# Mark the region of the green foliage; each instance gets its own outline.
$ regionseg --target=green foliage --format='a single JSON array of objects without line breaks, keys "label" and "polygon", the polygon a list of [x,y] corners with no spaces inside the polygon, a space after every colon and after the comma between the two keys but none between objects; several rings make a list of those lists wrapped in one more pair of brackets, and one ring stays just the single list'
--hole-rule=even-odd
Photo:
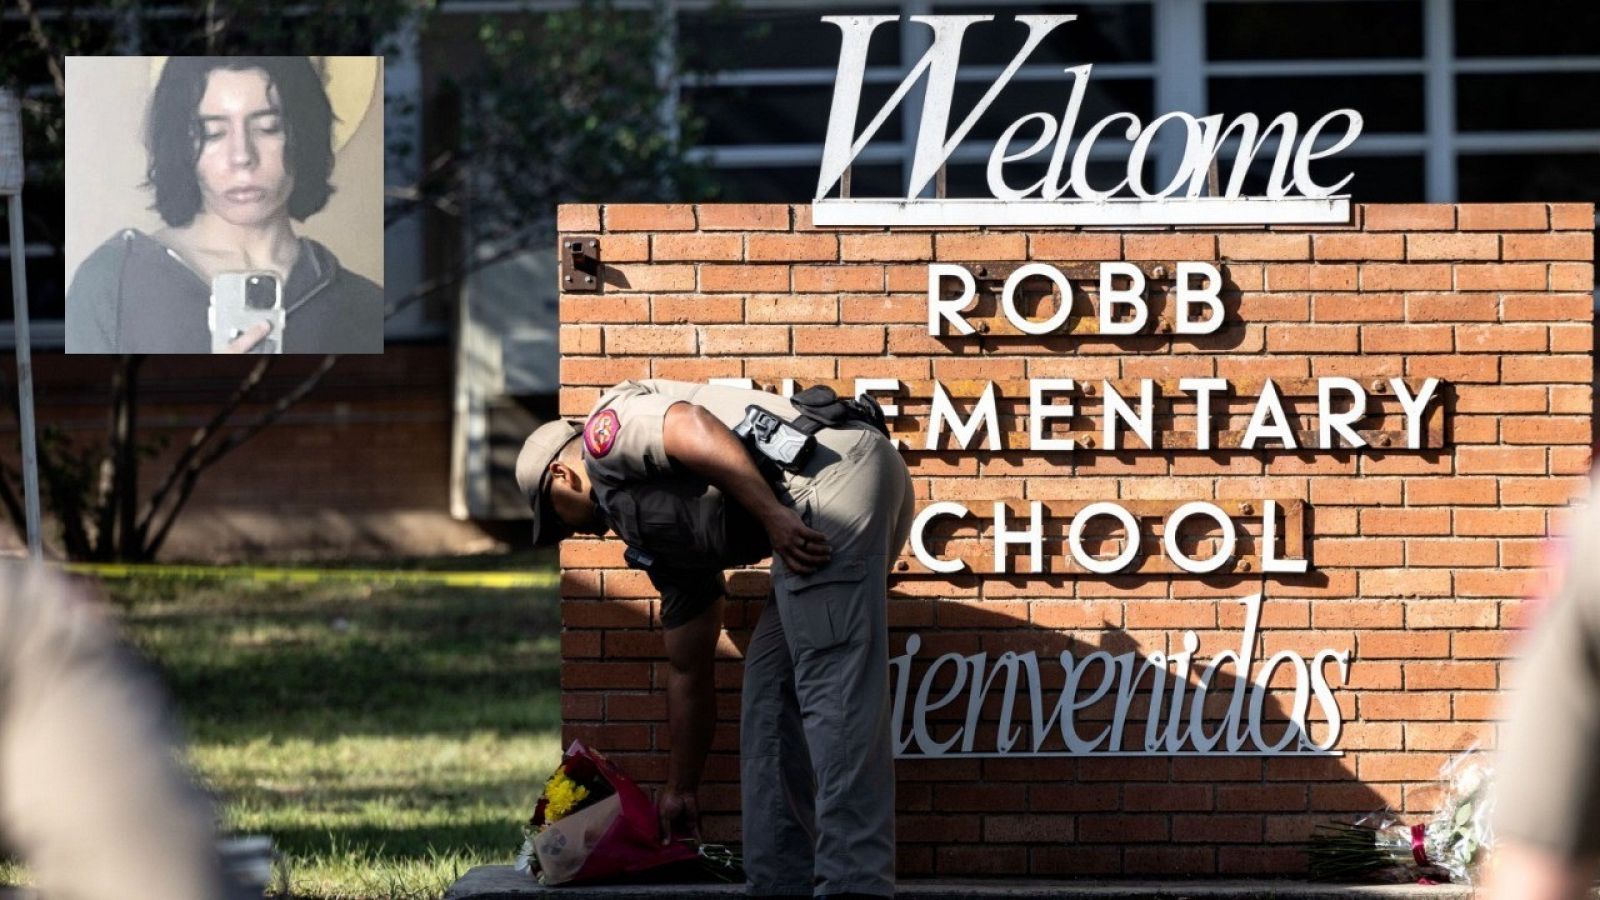
[{"label": "green foliage", "polygon": [[612,202],[708,199],[714,192],[705,167],[692,159],[691,151],[704,122],[676,98],[672,80],[682,67],[671,42],[669,13],[663,8],[620,10],[612,0],[580,0],[574,7],[530,17],[481,19],[476,36],[483,53],[475,70],[453,82],[462,102],[462,165],[470,173],[473,223],[481,240],[541,245],[553,230],[554,206],[565,201]]},{"label": "green foliage", "polygon": [[[196,0],[163,4],[157,15],[135,0],[114,0],[98,4],[40,4],[6,21],[8,52],[0,58],[0,82],[25,94],[29,179],[25,199],[27,239],[63,249],[63,68],[65,55],[152,54],[365,54],[394,52],[387,44],[408,30],[442,59],[445,89],[424,97],[386,96],[390,113],[419,111],[430,130],[428,141],[391,125],[385,136],[390,150],[400,158],[419,148],[429,160],[423,171],[400,173],[389,181],[414,180],[413,188],[393,187],[385,215],[389,225],[421,210],[463,219],[475,252],[454,261],[459,236],[448,222],[429,234],[444,249],[425,283],[407,297],[390,299],[390,312],[432,291],[450,291],[474,268],[520,250],[547,248],[553,240],[555,205],[563,201],[704,199],[713,194],[705,169],[690,152],[702,124],[673,95],[680,64],[671,48],[668,10],[620,10],[612,0],[578,0],[567,9],[486,17],[464,41],[454,32],[465,16],[444,16],[418,0],[365,0],[291,9],[247,0]],[[149,515],[130,525],[117,511],[160,507],[161,523],[178,516],[211,456],[173,492],[141,498],[136,465],[148,454],[134,424],[119,432],[115,424],[105,439],[75,443],[52,438],[40,446],[44,499],[63,532],[63,545],[71,558],[141,560],[154,556],[166,529]],[[108,405],[118,412],[139,403],[137,366],[122,360]],[[19,531],[22,527],[16,476],[0,471],[0,503]],[[221,423],[203,437],[216,442],[237,407],[222,406]],[[321,377],[321,371],[303,383],[309,392]]]},{"label": "green foliage", "polygon": [[[345,583],[293,586],[224,579],[196,583],[143,579],[109,584],[129,637],[158,668],[174,696],[191,741],[190,760],[209,787],[221,796],[230,830],[271,835],[287,858],[291,895],[297,898],[436,898],[473,865],[510,863],[543,780],[559,761],[559,614],[557,593],[390,588]],[[20,870],[0,868],[0,883]]]}]

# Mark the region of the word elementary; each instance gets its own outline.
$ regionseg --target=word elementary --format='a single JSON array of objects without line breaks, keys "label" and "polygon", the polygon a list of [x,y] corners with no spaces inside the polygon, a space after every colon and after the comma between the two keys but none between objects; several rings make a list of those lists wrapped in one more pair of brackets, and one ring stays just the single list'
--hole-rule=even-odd
[{"label": "word elementary", "polygon": [[[1263,380],[1239,449],[1327,450],[1360,449],[1368,443],[1353,426],[1368,415],[1368,392],[1360,382],[1347,376],[1318,377],[1315,439],[1303,444],[1273,378]],[[1072,286],[1059,269],[1042,262],[1018,266],[1005,280],[998,302],[1002,313],[1018,331],[1031,335],[1047,335],[1060,330],[1073,313]],[[1099,335],[1134,335],[1146,329],[1150,320],[1144,273],[1130,262],[1104,262],[1099,268]],[[981,428],[989,450],[1001,450],[997,386],[989,382],[964,419],[941,383],[934,381],[924,449],[937,449],[947,427],[959,447],[967,449]],[[1220,295],[1223,279],[1216,267],[1206,262],[1179,262],[1173,299],[1176,305],[1174,335],[1214,334],[1226,321]],[[967,266],[939,263],[928,267],[927,324],[929,336],[972,335],[977,329],[962,315],[975,303],[978,283]],[[1142,378],[1134,400],[1122,395],[1111,381],[1101,380],[1103,449],[1119,450],[1123,433],[1130,432],[1148,449],[1160,449],[1155,427],[1156,379]],[[1049,436],[1050,422],[1077,415],[1070,396],[1081,389],[1071,378],[1028,379],[1028,444],[1019,448],[1037,451],[1073,451],[1076,439]],[[1178,388],[1193,404],[1194,450],[1212,450],[1216,400],[1234,394],[1230,380],[1214,377],[1191,377],[1178,380]],[[1441,384],[1429,377],[1414,393],[1405,380],[1397,377],[1386,382],[1406,417],[1406,449],[1421,449],[1425,415]],[[1020,311],[1017,298],[1021,284],[1036,276],[1050,279],[1063,297],[1048,320],[1030,319]],[[944,289],[950,280],[960,285],[952,297]]]}]

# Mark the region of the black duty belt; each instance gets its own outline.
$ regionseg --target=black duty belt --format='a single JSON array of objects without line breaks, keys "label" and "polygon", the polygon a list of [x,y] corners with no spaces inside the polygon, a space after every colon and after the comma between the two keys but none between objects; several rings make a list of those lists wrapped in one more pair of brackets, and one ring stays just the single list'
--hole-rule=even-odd
[{"label": "black duty belt", "polygon": [[732,430],[741,438],[756,464],[770,480],[777,481],[783,471],[796,472],[803,468],[815,446],[815,434],[825,428],[842,428],[854,423],[866,423],[887,437],[888,431],[885,417],[876,400],[864,394],[855,399],[842,399],[827,385],[817,385],[796,393],[790,400],[801,414],[792,422],[756,404],[747,406],[745,418]]}]

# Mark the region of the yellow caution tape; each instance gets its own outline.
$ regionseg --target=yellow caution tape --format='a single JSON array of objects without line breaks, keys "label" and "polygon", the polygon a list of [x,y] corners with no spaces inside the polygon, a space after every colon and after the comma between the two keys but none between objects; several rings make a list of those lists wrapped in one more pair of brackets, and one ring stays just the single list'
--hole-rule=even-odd
[{"label": "yellow caution tape", "polygon": [[244,566],[220,566],[102,563],[63,563],[62,568],[71,573],[107,579],[145,578],[190,579],[239,579],[262,582],[301,584],[313,584],[329,582],[415,584],[468,588],[503,589],[553,588],[559,584],[559,573],[552,571],[434,571],[408,570],[279,568]]}]

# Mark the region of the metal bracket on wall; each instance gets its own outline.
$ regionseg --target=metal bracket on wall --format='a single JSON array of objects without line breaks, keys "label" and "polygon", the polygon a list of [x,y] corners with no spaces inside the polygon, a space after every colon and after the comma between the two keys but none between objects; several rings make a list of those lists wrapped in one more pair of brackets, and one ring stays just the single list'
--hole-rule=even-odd
[{"label": "metal bracket on wall", "polygon": [[582,292],[597,292],[601,291],[599,243],[595,236],[569,235],[562,238],[560,267],[563,291],[575,293]]}]

